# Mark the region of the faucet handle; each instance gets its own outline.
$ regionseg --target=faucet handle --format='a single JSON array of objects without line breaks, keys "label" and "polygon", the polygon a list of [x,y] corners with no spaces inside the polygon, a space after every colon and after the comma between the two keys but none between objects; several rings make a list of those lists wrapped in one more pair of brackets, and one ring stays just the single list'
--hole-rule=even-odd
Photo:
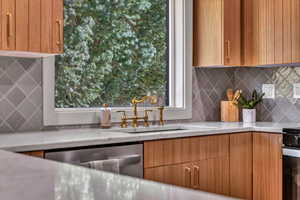
[{"label": "faucet handle", "polygon": [[149,127],[149,112],[152,112],[154,110],[145,110],[144,113],[145,111],[144,121],[144,125],[145,127]]},{"label": "faucet handle", "polygon": [[158,108],[160,115],[159,123],[162,127],[165,123],[164,120],[164,111],[165,107],[163,106],[162,106],[158,107]]},{"label": "faucet handle", "polygon": [[121,122],[120,126],[122,127],[120,128],[127,128],[128,126],[127,120],[126,111],[117,111],[118,113],[122,113]]}]

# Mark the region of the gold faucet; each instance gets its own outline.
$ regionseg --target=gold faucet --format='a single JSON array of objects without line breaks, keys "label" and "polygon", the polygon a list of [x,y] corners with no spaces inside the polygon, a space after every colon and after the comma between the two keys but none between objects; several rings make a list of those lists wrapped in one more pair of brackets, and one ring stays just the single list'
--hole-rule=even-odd
[{"label": "gold faucet", "polygon": [[[124,111],[117,111],[124,114],[122,115],[121,120],[121,126],[122,128],[126,128],[128,125],[127,121],[130,120],[132,120],[132,127],[137,128],[139,120],[144,120],[144,125],[145,127],[149,127],[149,112],[152,112],[152,110],[145,110],[145,112],[144,117],[140,117],[138,116],[137,105],[141,103],[143,103],[147,101],[152,104],[156,104],[157,102],[157,97],[155,96],[145,96],[140,99],[134,98],[131,101],[133,109],[133,117],[127,117],[126,112]],[[161,112],[162,114],[162,111]]]},{"label": "gold faucet", "polygon": [[164,106],[160,106],[158,109],[160,114],[159,125],[163,126],[165,124],[164,119]]}]

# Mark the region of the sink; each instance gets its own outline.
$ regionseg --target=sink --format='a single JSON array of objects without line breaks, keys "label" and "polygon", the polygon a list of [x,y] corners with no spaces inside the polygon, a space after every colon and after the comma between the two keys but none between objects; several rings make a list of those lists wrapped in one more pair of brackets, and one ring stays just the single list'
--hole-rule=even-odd
[{"label": "sink", "polygon": [[159,132],[166,132],[170,131],[171,132],[178,131],[193,130],[197,130],[201,131],[215,129],[215,127],[210,127],[192,126],[187,126],[181,125],[183,126],[177,125],[170,125],[166,126],[158,126],[146,127],[132,128],[128,128],[120,130],[118,131],[120,132],[132,134],[152,133]]},{"label": "sink", "polygon": [[136,128],[132,128],[121,130],[119,131],[122,132],[133,134],[147,133],[160,132],[173,131],[177,131],[190,130],[181,126],[158,126],[156,127],[146,127]]}]

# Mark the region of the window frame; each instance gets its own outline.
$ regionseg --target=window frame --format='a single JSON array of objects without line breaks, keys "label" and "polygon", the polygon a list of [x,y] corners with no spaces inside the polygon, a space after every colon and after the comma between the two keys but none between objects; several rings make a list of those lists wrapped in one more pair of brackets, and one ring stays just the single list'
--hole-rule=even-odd
[{"label": "window frame", "polygon": [[[169,11],[169,26],[170,24],[169,34],[169,105],[165,110],[165,120],[175,120],[188,119],[192,118],[192,42],[193,36],[192,31],[193,17],[193,0],[170,0]],[[45,126],[70,125],[74,125],[95,124],[99,123],[99,108],[55,108],[55,57],[53,56],[42,58],[43,72],[43,120]],[[114,107],[112,110],[112,122],[120,122],[120,114],[115,112],[119,110],[125,110],[129,115],[132,111],[132,107]],[[150,117],[150,120],[158,120],[158,112],[154,112]],[[140,107],[139,115],[143,116],[143,107]]]}]

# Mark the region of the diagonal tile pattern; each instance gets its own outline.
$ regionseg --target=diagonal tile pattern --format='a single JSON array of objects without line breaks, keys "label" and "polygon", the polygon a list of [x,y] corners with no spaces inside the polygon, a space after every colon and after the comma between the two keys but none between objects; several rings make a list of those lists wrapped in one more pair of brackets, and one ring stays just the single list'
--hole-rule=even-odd
[{"label": "diagonal tile pattern", "polygon": [[225,99],[225,92],[227,88],[234,88],[234,68],[194,68],[193,71],[193,117],[192,121],[220,121],[220,101]]},{"label": "diagonal tile pattern", "polygon": [[[41,59],[16,58],[6,57],[1,57],[0,60],[0,133],[23,131],[39,130],[43,128],[42,121],[42,85],[41,81],[42,73],[42,64]],[[35,122],[32,122],[33,118]]]},{"label": "diagonal tile pattern", "polygon": [[286,122],[300,122],[300,101],[293,98],[293,83],[300,83],[300,67],[296,65],[297,66],[281,66],[262,68],[236,68],[234,74],[234,82],[235,88],[239,88],[243,90],[248,93],[254,89],[261,91],[262,85],[266,83],[275,84],[276,94],[276,99],[265,99],[263,103],[259,107],[257,116],[259,121]]},{"label": "diagonal tile pattern", "polygon": [[[246,93],[250,93],[255,87],[259,92],[263,83],[275,83],[276,91],[276,99],[266,99],[258,108],[258,121],[288,122],[300,122],[300,99],[294,99],[292,94],[293,90],[292,83],[300,83],[300,67],[292,65],[287,66],[256,68],[246,67],[238,68],[193,68],[193,117],[192,121],[220,121],[220,101],[226,98],[226,88],[242,89]],[[0,133],[27,131],[31,131],[44,129],[42,119],[42,63],[40,59],[1,57],[0,60]]]},{"label": "diagonal tile pattern", "polygon": [[[293,99],[293,83],[300,83],[300,68],[298,63],[294,65],[263,67],[248,67],[226,68],[221,69],[199,68],[194,68],[193,86],[193,121],[216,121],[220,120],[220,113],[219,102],[224,99],[226,99],[225,93],[227,88],[242,89],[245,94],[250,94],[255,89],[261,92],[262,84],[270,83],[275,84],[276,92],[276,99],[265,99],[263,103],[257,108],[257,115],[258,121],[285,122],[300,122],[300,99]],[[199,85],[196,88],[195,85]]]}]

